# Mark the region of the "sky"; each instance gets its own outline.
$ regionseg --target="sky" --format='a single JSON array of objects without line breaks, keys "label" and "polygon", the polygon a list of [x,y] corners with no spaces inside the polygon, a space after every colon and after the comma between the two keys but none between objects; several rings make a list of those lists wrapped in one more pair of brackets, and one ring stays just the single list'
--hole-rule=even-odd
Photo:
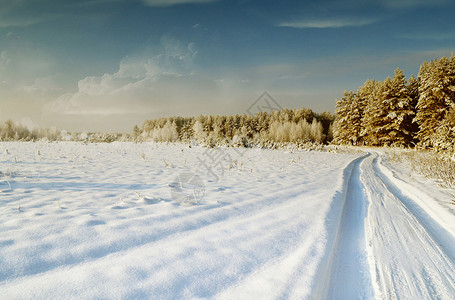
[{"label": "sky", "polygon": [[314,112],[334,111],[335,104],[345,90],[355,90],[368,79],[385,80],[399,66],[407,77],[417,73],[422,62],[449,56],[455,49],[455,1],[437,0],[334,0],[312,1],[222,0],[0,0],[0,121],[11,119],[30,127],[56,127],[62,130],[81,131],[131,132],[134,125],[140,125],[147,119],[169,116],[196,116],[202,114],[244,114],[256,99],[266,90],[282,108],[311,108]]}]

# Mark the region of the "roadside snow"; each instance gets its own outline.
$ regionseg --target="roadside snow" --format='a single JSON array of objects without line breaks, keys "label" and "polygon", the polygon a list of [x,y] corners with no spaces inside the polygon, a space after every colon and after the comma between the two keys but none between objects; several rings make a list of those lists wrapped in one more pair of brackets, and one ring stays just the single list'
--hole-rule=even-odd
[{"label": "roadside snow", "polygon": [[[238,296],[261,298],[309,298],[318,280],[318,266],[322,264],[331,233],[329,223],[337,224],[342,202],[336,195],[343,185],[343,170],[355,156],[302,151],[286,152],[253,149],[240,156],[233,149],[223,150],[235,157],[237,165],[229,170],[226,165],[223,174],[218,170],[218,181],[199,164],[207,157],[206,149],[176,145],[115,143],[111,144],[45,143],[1,143],[1,171],[8,175],[13,191],[1,194],[0,221],[0,289],[3,299],[32,298],[50,299],[63,298],[142,298],[167,299],[198,298],[232,298]],[[171,199],[169,185],[180,172],[196,170],[205,183],[205,195],[198,206],[182,207]]]},{"label": "roadside snow", "polygon": [[379,165],[381,169],[387,176],[407,197],[412,199],[418,206],[427,216],[428,221],[434,221],[450,233],[450,235],[455,236],[455,207],[454,203],[455,195],[455,190],[449,188],[443,187],[433,180],[428,179],[421,175],[413,173],[408,162],[393,163],[385,161],[384,163]]},{"label": "roadside snow", "polygon": [[410,174],[406,166],[386,164],[384,150],[368,149],[359,154],[251,149],[217,149],[148,143],[85,144],[67,142],[63,143],[0,143],[0,294],[2,299],[126,299],[452,299],[455,294],[455,214],[450,203],[450,194],[431,182]]}]

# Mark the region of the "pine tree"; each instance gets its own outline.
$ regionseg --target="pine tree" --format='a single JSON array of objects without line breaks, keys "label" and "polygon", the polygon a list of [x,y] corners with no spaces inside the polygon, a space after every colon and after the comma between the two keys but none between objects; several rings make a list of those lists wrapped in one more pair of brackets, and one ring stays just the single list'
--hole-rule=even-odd
[{"label": "pine tree", "polygon": [[368,84],[372,86],[370,86],[368,94],[364,101],[365,105],[362,120],[363,129],[361,133],[362,138],[366,145],[375,146],[380,144],[377,129],[382,126],[383,120],[385,114],[381,108],[380,95],[383,83],[379,81],[372,81]]},{"label": "pine tree", "polygon": [[421,145],[427,147],[433,147],[440,148],[452,144],[450,133],[450,127],[445,120],[448,113],[455,106],[455,59],[452,55],[449,60],[444,57],[439,60],[432,61],[429,63],[423,63],[419,72],[419,100],[417,106],[417,112],[415,120],[419,125],[420,129],[418,135]]},{"label": "pine tree", "polygon": [[382,94],[382,101],[384,108],[388,110],[388,112],[385,118],[384,126],[382,128],[383,136],[379,139],[383,144],[408,145],[413,137],[412,127],[413,129],[412,121],[415,114],[412,105],[412,99],[408,93],[408,89],[406,85],[406,79],[401,70],[398,67],[395,71],[394,77],[386,84]]},{"label": "pine tree", "polygon": [[395,70],[394,78],[388,77],[383,83],[371,82],[368,85],[368,92],[364,93],[370,97],[365,97],[366,105],[363,119],[364,127],[362,135],[368,145],[408,145],[413,138],[413,125],[412,121],[415,114],[405,77],[399,68]]},{"label": "pine tree", "polygon": [[137,141],[141,134],[139,127],[136,124],[133,129],[133,138],[136,142]]},{"label": "pine tree", "polygon": [[[417,113],[417,105],[419,98],[419,80],[413,74],[408,80],[407,88],[409,97],[411,98],[411,106],[414,113],[415,117]],[[417,136],[417,134],[419,130],[419,126],[414,117],[412,121],[411,129],[412,133],[412,137],[413,137],[411,142],[415,145],[418,141]]]},{"label": "pine tree", "polygon": [[355,124],[356,124],[356,129],[358,137],[358,144],[364,144],[365,140],[366,130],[365,132],[364,116],[365,112],[368,102],[375,90],[376,82],[375,80],[367,80],[356,92],[356,102],[354,106],[355,110],[353,111]]},{"label": "pine tree", "polygon": [[358,137],[354,135],[354,131],[352,126],[351,119],[352,106],[356,96],[352,90],[348,92],[345,91],[341,100],[337,100],[335,115],[334,142],[341,144],[355,144]]}]

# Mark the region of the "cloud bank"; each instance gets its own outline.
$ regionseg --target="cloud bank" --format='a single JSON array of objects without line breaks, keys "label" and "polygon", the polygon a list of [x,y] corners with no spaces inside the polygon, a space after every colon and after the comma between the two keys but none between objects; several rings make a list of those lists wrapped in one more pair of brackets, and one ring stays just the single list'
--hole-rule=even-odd
[{"label": "cloud bank", "polygon": [[176,5],[183,4],[197,4],[215,2],[219,0],[143,0],[143,3],[148,6],[159,7],[163,7]]},{"label": "cloud bank", "polygon": [[283,27],[302,28],[300,29],[311,28],[319,28],[317,29],[326,28],[331,28],[354,27],[358,27],[368,25],[373,23],[377,21],[377,19],[369,18],[371,19],[321,19],[303,20],[284,22],[278,24],[278,26]]},{"label": "cloud bank", "polygon": [[392,9],[401,9],[406,8],[421,7],[428,6],[443,5],[448,3],[450,1],[446,0],[381,0],[380,3],[381,4],[386,7]]},{"label": "cloud bank", "polygon": [[63,115],[76,117],[81,116],[90,116],[111,117],[117,115],[137,115],[158,117],[164,115],[179,115],[190,112],[195,113],[195,108],[206,105],[207,95],[214,97],[217,89],[216,81],[205,78],[193,72],[193,61],[197,53],[194,43],[183,44],[174,39],[164,37],[161,41],[159,49],[148,50],[141,54],[128,56],[122,59],[117,72],[111,74],[107,73],[101,76],[89,76],[78,81],[78,92],[65,94],[44,106],[43,112],[48,115]]}]

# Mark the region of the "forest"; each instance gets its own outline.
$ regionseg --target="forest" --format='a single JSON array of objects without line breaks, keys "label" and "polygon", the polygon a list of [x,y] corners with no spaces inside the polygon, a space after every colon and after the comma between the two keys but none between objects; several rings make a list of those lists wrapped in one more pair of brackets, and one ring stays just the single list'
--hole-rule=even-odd
[{"label": "forest", "polygon": [[299,109],[286,109],[269,112],[261,112],[255,115],[240,115],[222,116],[202,115],[195,117],[166,117],[145,121],[141,128],[135,125],[132,134],[91,132],[74,132],[60,131],[54,128],[30,129],[22,125],[9,120],[0,125],[0,141],[67,141],[100,142],[128,141],[141,142],[149,141],[162,142],[195,142],[202,145],[211,146],[229,145],[233,146],[250,147],[258,146],[271,148],[290,143],[297,144],[315,144],[328,143],[332,138],[332,127],[334,116],[327,112],[318,114],[306,108]]},{"label": "forest", "polygon": [[395,71],[393,77],[388,77],[383,81],[369,79],[355,91],[345,91],[342,98],[336,102],[335,115],[328,112],[318,114],[307,108],[278,110],[267,112],[260,112],[255,115],[248,114],[238,115],[202,115],[194,117],[165,117],[145,121],[140,129],[136,124],[131,134],[103,133],[70,133],[53,129],[30,129],[9,120],[0,125],[0,141],[9,141],[16,140],[25,141],[48,140],[52,141],[63,140],[95,142],[131,141],[140,142],[145,141],[168,142],[195,142],[210,146],[227,145],[249,147],[274,147],[290,143],[298,145],[307,144],[324,144],[409,147],[416,147],[424,149],[445,150],[453,151],[455,136],[455,56],[445,57],[421,64],[417,78],[413,75],[407,79],[398,67]]},{"label": "forest", "polygon": [[134,126],[133,137],[137,140],[149,140],[165,142],[172,142],[177,141],[184,142],[195,141],[209,146],[226,145],[249,147],[259,146],[264,147],[274,147],[281,143],[287,144],[326,143],[332,139],[332,126],[334,118],[332,114],[326,112],[318,114],[306,108],[298,109],[285,109],[268,112],[260,112],[255,115],[248,114],[223,116],[202,115],[195,117],[171,117],[145,121],[141,128]]},{"label": "forest", "polygon": [[343,96],[336,105],[334,128],[334,143],[339,144],[377,146],[407,146],[433,149],[438,150],[453,150],[455,134],[455,58],[452,54],[450,58],[443,57],[421,65],[417,78],[412,75],[407,81],[400,68],[396,69],[393,78],[387,77],[384,81],[368,80],[356,91],[345,91]]}]

